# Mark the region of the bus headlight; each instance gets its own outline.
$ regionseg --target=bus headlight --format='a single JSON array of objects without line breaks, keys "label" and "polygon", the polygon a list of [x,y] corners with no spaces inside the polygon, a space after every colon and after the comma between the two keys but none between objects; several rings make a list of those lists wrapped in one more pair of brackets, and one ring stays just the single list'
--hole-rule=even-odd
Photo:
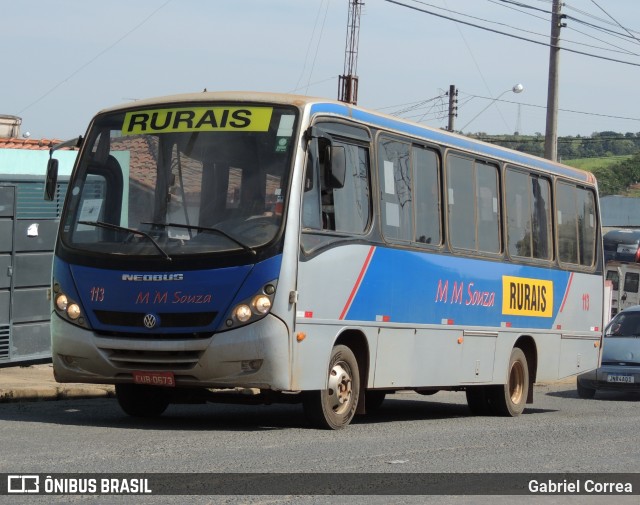
[{"label": "bus headlight", "polygon": [[89,327],[80,307],[80,304],[65,294],[59,283],[53,283],[53,292],[55,293],[54,306],[55,312],[64,319],[74,324],[87,328]]},{"label": "bus headlight", "polygon": [[57,308],[61,311],[66,311],[66,310],[68,306],[68,300],[65,294],[59,294],[56,298],[56,304]]},{"label": "bus headlight", "polygon": [[67,314],[69,318],[73,320],[77,320],[80,317],[81,313],[80,309],[78,305],[74,303],[75,304],[70,304],[67,308]]},{"label": "bus headlight", "polygon": [[249,306],[245,304],[241,304],[235,308],[234,312],[234,316],[238,321],[242,322],[246,322],[250,319],[252,314],[251,310]]},{"label": "bus headlight", "polygon": [[225,318],[224,325],[221,330],[231,329],[251,323],[260,319],[267,315],[271,310],[276,290],[276,282],[272,281],[264,285],[260,291],[253,296],[242,301],[233,307],[229,315]]},{"label": "bus headlight", "polygon": [[265,295],[258,295],[252,300],[252,305],[255,311],[260,314],[264,315],[268,313],[271,307],[271,301],[269,297]]}]

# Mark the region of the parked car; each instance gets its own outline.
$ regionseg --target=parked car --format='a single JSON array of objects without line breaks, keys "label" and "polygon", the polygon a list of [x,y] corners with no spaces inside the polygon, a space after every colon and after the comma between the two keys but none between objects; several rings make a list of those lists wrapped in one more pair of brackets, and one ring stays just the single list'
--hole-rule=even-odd
[{"label": "parked car", "polygon": [[625,309],[617,314],[605,328],[602,353],[602,363],[598,369],[577,376],[577,387],[578,395],[582,398],[589,399],[594,397],[597,390],[613,390],[629,392],[640,392],[640,304]]},{"label": "parked car", "polygon": [[604,234],[603,239],[604,252],[605,262],[610,261],[633,262],[640,262],[640,230],[618,229],[620,230],[612,230]]}]

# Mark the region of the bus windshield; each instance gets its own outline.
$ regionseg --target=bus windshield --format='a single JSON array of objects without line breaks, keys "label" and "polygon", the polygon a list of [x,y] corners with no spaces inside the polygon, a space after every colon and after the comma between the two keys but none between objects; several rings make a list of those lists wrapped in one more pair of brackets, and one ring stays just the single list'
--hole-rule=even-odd
[{"label": "bus windshield", "polygon": [[61,239],[68,247],[98,253],[164,257],[169,260],[177,256],[232,251],[251,253],[275,239],[283,222],[283,213],[293,149],[293,136],[297,114],[296,109],[276,106],[216,103],[209,105],[180,105],[157,108],[126,110],[99,115],[93,123],[71,184]]}]

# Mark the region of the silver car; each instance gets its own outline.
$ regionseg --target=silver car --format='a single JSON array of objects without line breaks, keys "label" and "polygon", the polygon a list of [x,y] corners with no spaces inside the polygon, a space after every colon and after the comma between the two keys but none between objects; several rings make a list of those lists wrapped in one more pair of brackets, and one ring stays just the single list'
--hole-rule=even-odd
[{"label": "silver car", "polygon": [[606,327],[603,342],[601,367],[593,371],[582,374],[577,377],[577,391],[580,398],[590,399],[594,397],[597,390],[613,390],[627,392],[640,392],[640,305],[635,305],[624,310],[616,315]]}]

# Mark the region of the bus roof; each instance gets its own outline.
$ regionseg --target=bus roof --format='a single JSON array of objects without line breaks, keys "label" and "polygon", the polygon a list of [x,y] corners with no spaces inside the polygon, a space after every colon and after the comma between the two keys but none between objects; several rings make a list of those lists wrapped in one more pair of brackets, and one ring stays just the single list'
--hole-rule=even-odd
[{"label": "bus roof", "polygon": [[590,184],[596,184],[595,177],[591,173],[538,157],[467,137],[463,135],[430,127],[331,99],[290,94],[262,92],[240,91],[204,92],[163,96],[140,100],[104,109],[100,113],[114,112],[119,110],[174,103],[186,103],[220,101],[265,102],[292,105],[303,109],[309,107],[311,116],[318,114],[323,114],[353,119],[364,124],[414,136],[449,147],[456,148],[484,156],[492,157],[502,161],[515,163]]}]

